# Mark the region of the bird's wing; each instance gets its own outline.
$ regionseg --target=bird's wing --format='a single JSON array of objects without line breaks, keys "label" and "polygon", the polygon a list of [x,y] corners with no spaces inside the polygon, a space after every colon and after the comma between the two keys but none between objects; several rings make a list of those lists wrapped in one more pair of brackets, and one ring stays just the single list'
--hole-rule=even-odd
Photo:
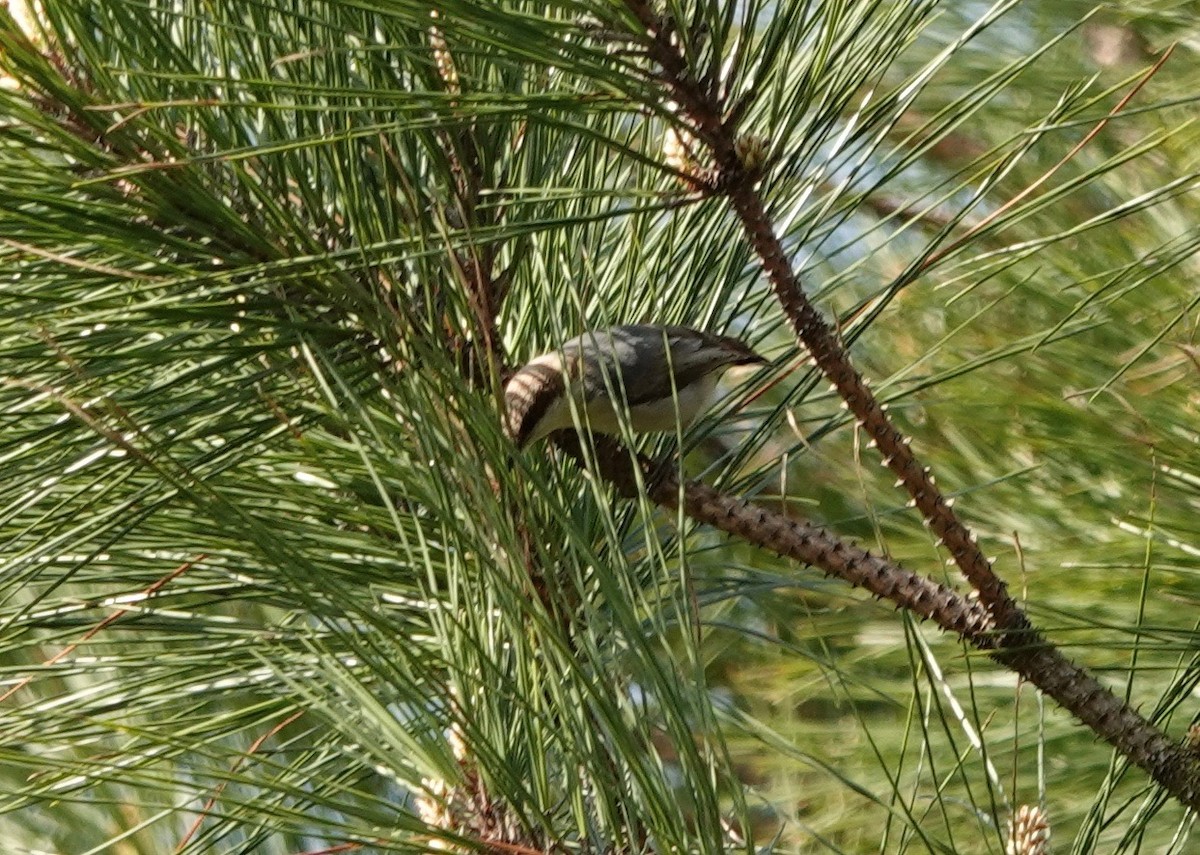
[{"label": "bird's wing", "polygon": [[[615,327],[588,333],[564,344],[562,351],[569,375],[578,379],[580,371],[587,372],[586,385],[592,397],[607,396],[609,387],[623,391],[626,403],[632,406],[671,398],[673,390],[685,388],[725,366],[765,363],[765,359],[737,339],[707,333],[681,326],[635,326]],[[619,373],[619,365],[665,366],[669,363],[672,371],[646,369]],[[671,354],[669,360],[664,349],[668,344]]]}]

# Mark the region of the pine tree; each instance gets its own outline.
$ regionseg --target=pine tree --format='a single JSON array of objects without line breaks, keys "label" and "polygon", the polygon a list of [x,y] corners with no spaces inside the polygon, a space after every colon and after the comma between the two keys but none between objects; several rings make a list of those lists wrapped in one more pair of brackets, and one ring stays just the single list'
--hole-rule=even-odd
[{"label": "pine tree", "polygon": [[[1195,682],[1195,509],[1200,501],[1196,377],[1194,66],[1166,48],[1191,19],[1152,7],[1117,20],[1075,5],[1001,2],[991,7],[845,0],[761,2],[281,0],[63,0],[0,16],[0,618],[2,834],[14,851],[238,852],[479,850],[493,852],[1005,851],[1019,805],[1047,816],[1078,851],[1187,846],[1180,817],[1200,805],[1200,760],[1182,732]],[[747,340],[771,365],[734,374],[715,410],[687,431],[643,438],[562,434],[519,451],[503,432],[503,383],[516,366],[584,330],[629,322],[679,323]]]}]

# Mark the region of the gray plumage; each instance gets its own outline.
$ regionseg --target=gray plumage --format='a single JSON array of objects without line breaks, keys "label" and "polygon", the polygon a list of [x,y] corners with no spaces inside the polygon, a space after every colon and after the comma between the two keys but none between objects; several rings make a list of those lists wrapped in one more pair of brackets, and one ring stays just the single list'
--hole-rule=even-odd
[{"label": "gray plumage", "polygon": [[505,386],[506,428],[518,445],[525,445],[557,429],[574,425],[571,406],[594,431],[619,433],[620,415],[627,414],[629,427],[635,431],[664,431],[687,425],[709,404],[721,372],[729,366],[765,363],[764,359],[739,340],[681,326],[627,325],[589,332],[568,341],[557,350],[539,356],[515,373]]}]

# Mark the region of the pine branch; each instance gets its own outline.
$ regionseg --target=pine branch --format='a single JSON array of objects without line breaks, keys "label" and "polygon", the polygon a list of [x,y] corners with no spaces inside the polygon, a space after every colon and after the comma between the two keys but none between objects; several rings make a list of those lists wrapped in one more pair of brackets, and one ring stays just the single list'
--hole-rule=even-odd
[{"label": "pine branch", "polygon": [[585,460],[593,459],[601,474],[626,499],[638,496],[643,482],[650,500],[669,510],[683,509],[688,516],[773,553],[818,568],[827,575],[835,575],[881,599],[887,599],[986,650],[994,649],[997,640],[993,620],[981,603],[969,599],[949,588],[846,541],[816,524],[720,492],[699,481],[689,480],[681,484],[673,473],[659,471],[652,461],[640,455],[635,458],[615,438],[597,435],[594,439],[594,456],[584,452],[577,432],[566,430],[554,435],[555,444],[583,465]]},{"label": "pine branch", "polygon": [[[644,29],[649,58],[658,66],[658,78],[693,129],[695,137],[707,147],[715,165],[710,191],[724,195],[736,214],[794,332],[882,455],[884,464],[895,473],[925,521],[949,551],[989,614],[995,634],[989,635],[987,648],[994,658],[1038,686],[1152,776],[1185,805],[1200,809],[1200,756],[1173,741],[1062,654],[1034,628],[978,546],[976,539],[938,488],[928,467],[922,465],[910,448],[910,439],[897,429],[852,362],[835,329],[810,302],[778,236],[756,185],[760,176],[757,164],[748,164],[739,152],[738,113],[729,111],[714,87],[703,87],[673,40],[669,25],[643,0],[627,0],[626,6]],[[741,536],[791,527],[764,514],[756,525],[747,523],[738,509],[691,489],[685,492],[684,509],[715,526],[721,519],[709,511],[720,506],[728,519],[736,521],[732,532]],[[843,553],[841,549],[800,536],[806,560],[828,570],[818,562]],[[672,508],[672,500],[656,489],[651,496]],[[774,539],[760,544],[774,549]]]},{"label": "pine branch", "polygon": [[554,435],[555,444],[578,461],[593,460],[601,475],[624,497],[636,497],[643,482],[649,499],[667,510],[682,509],[688,516],[780,556],[787,557],[836,576],[935,623],[1022,676],[1061,704],[1188,806],[1200,808],[1200,755],[1189,747],[1173,741],[1032,629],[1024,634],[1025,644],[1018,647],[1011,644],[1011,634],[998,631],[994,616],[980,602],[845,541],[817,525],[719,492],[696,480],[681,482],[642,456],[634,457],[612,437],[595,437],[594,455],[585,454],[575,431],[561,431]]}]

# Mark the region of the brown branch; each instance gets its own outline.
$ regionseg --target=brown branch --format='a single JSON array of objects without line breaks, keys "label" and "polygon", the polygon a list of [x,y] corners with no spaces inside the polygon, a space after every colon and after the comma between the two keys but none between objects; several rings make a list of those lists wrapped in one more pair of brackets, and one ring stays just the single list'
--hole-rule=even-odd
[{"label": "brown branch", "polygon": [[[1172,740],[1030,628],[1021,647],[1011,645],[1009,634],[997,632],[993,617],[981,602],[847,542],[813,523],[724,494],[696,480],[680,483],[672,472],[661,473],[645,457],[634,457],[612,437],[596,436],[590,461],[622,497],[633,497],[639,493],[639,477],[652,501],[669,510],[682,509],[689,518],[702,522],[770,552],[812,566],[934,622],[1017,673],[1057,701],[1189,807],[1200,808],[1200,754]],[[577,433],[562,430],[552,436],[556,445],[580,462],[585,458]]]},{"label": "brown branch", "polygon": [[626,0],[652,38],[651,56],[661,67],[661,79],[670,89],[682,112],[696,124],[698,136],[710,145],[718,173],[718,186],[729,199],[791,325],[821,371],[830,379],[846,404],[879,449],[887,466],[896,474],[929,525],[953,555],[958,566],[994,616],[998,628],[1012,633],[1014,643],[1023,643],[1022,633],[1029,625],[965,526],[961,523],[925,468],[919,465],[909,447],[907,438],[892,425],[888,416],[850,360],[836,332],[809,301],[776,233],[755,185],[757,176],[748,170],[737,155],[737,133],[723,118],[723,106],[706,99],[690,74],[684,57],[674,47],[660,20],[643,0]]},{"label": "brown branch", "polygon": [[[984,607],[949,588],[845,541],[818,525],[722,493],[696,480],[684,482],[681,501],[680,484],[672,472],[656,472],[653,463],[640,455],[635,459],[614,437],[596,435],[593,439],[595,454],[590,456],[601,474],[622,497],[631,498],[639,494],[639,474],[651,501],[672,511],[682,507],[686,515],[778,555],[810,565],[890,601],[963,637],[983,650],[995,647],[994,622]],[[553,434],[555,445],[580,462],[585,459],[578,433],[569,429]]]},{"label": "brown branch", "polygon": [[[1189,807],[1200,810],[1200,755],[1175,742],[1068,659],[1034,629],[951,506],[909,447],[909,439],[895,427],[853,364],[835,329],[809,301],[770,219],[756,185],[759,174],[739,159],[736,120],[716,95],[709,96],[697,82],[684,57],[672,43],[668,28],[645,0],[626,0],[626,5],[644,28],[648,56],[658,65],[657,76],[714,159],[716,175],[712,189],[727,196],[795,334],[869,436],[922,515],[979,596],[988,617],[989,635],[963,634],[964,639],[990,653],[997,661],[1016,671],[1078,717]],[[712,494],[700,485],[687,484],[683,492],[682,508],[690,515],[773,550],[841,575],[843,567],[855,571],[845,579],[865,587],[874,580],[901,578],[876,569],[863,571],[871,556],[854,554],[847,560],[848,546],[837,546],[791,520],[772,517],[771,512]],[[887,594],[906,594],[900,604],[925,616],[934,616],[913,582],[886,583]],[[667,507],[678,507],[678,485],[668,482],[651,486],[651,497]]]},{"label": "brown branch", "polygon": [[896,474],[933,532],[945,545],[966,577],[995,618],[997,624],[1015,644],[1026,643],[1023,634],[1029,627],[1028,622],[1007,592],[1004,582],[996,575],[966,526],[960,521],[926,469],[916,459],[909,445],[910,440],[891,424],[884,405],[880,404],[851,362],[834,329],[808,301],[765,212],[762,201],[752,186],[730,184],[729,198],[742,221],[748,237],[775,290],[776,296],[799,338],[883,456],[884,463]]}]

